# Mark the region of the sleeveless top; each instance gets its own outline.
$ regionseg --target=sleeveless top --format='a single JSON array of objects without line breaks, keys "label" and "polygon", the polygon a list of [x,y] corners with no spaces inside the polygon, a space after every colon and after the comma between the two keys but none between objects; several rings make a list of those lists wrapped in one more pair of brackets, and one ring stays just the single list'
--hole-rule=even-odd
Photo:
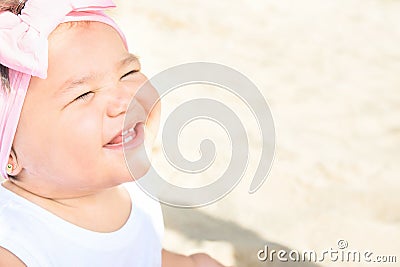
[{"label": "sleeveless top", "polygon": [[124,184],[130,195],[132,204],[131,212],[127,221],[120,229],[109,233],[99,233],[82,228],[68,222],[48,211],[5,188],[0,183],[0,246],[10,251],[29,267],[47,267],[51,266],[62,267],[90,267],[94,266],[98,267],[161,267],[161,262],[162,238],[164,229],[161,208],[159,203],[148,196],[133,182]]}]

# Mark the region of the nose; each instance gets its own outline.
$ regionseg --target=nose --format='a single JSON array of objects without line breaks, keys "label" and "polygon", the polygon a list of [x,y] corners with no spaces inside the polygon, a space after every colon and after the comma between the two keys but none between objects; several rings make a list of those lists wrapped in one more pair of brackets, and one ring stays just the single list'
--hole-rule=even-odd
[{"label": "nose", "polygon": [[126,113],[130,103],[132,100],[136,92],[136,89],[131,85],[132,86],[122,85],[116,86],[116,87],[111,90],[110,89],[109,95],[110,94],[108,103],[107,108],[107,115],[110,117],[115,117]]}]

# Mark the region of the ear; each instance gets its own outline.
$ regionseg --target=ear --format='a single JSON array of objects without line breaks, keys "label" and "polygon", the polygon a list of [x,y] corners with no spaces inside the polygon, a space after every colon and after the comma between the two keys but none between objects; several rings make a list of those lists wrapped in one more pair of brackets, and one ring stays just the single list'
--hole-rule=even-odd
[{"label": "ear", "polygon": [[9,169],[7,167],[7,174],[11,176],[17,176],[22,170],[22,166],[19,164],[18,163],[16,155],[14,151],[12,149],[11,151],[8,162],[12,167],[13,168]]}]

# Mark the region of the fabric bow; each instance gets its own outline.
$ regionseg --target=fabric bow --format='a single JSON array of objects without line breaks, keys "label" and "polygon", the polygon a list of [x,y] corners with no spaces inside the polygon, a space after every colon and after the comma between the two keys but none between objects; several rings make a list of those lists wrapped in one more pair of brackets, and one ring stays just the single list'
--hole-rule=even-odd
[{"label": "fabric bow", "polygon": [[45,79],[47,75],[48,55],[48,44],[47,39],[49,35],[59,24],[63,22],[70,11],[85,11],[94,12],[103,10],[107,8],[116,7],[111,0],[75,0],[65,1],[43,0],[28,0],[20,15],[16,15],[8,11],[0,13],[0,63],[7,67],[27,74]]}]

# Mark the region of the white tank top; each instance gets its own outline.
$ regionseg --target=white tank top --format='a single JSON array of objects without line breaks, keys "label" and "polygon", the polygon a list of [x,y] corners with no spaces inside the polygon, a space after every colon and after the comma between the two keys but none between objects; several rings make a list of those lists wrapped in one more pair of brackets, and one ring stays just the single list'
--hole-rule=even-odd
[{"label": "white tank top", "polygon": [[132,201],[132,208],[129,218],[122,228],[110,233],[103,233],[95,232],[79,227],[60,218],[46,210],[7,189],[0,185],[0,245],[13,253],[29,267],[81,267],[161,267],[161,242],[164,230],[162,214],[160,204],[149,197],[133,182],[125,184]]}]

